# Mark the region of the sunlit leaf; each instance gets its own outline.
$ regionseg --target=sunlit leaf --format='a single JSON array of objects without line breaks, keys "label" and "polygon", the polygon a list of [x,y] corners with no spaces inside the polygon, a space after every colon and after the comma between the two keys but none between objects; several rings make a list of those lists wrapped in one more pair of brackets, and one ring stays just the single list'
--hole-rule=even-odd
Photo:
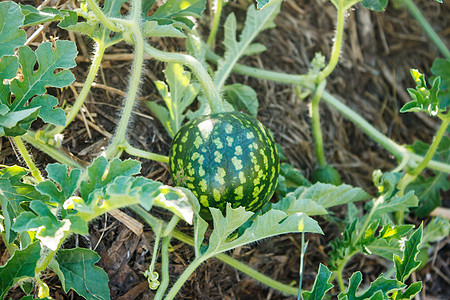
[{"label": "sunlit leaf", "polygon": [[353,274],[349,280],[349,284],[348,288],[346,292],[342,292],[338,295],[338,299],[354,300],[375,299],[371,297],[374,297],[377,293],[381,293],[382,295],[386,295],[387,293],[397,291],[406,286],[403,283],[395,279],[388,279],[380,275],[375,281],[371,283],[369,288],[362,294],[358,293],[359,287],[362,281],[362,273],[359,271]]},{"label": "sunlit leaf", "polygon": [[14,55],[14,51],[17,47],[21,46],[25,43],[26,39],[26,34],[24,30],[18,29],[23,25],[24,17],[20,9],[19,5],[11,1],[5,1],[0,3],[0,58],[6,55]]},{"label": "sunlit leaf", "polygon": [[411,236],[405,243],[405,247],[402,258],[396,255],[394,256],[395,274],[397,280],[401,282],[405,282],[409,277],[411,273],[419,267],[421,261],[417,261],[416,258],[419,251],[419,246],[421,242],[422,238],[423,229],[422,224]]},{"label": "sunlit leaf", "polygon": [[34,243],[29,245],[25,248],[21,250],[16,250],[10,259],[6,263],[6,264],[0,267],[0,299],[3,299],[7,292],[11,288],[21,279],[29,277],[33,278],[35,275],[35,271],[37,263],[41,256],[40,254],[41,248],[39,242]]}]

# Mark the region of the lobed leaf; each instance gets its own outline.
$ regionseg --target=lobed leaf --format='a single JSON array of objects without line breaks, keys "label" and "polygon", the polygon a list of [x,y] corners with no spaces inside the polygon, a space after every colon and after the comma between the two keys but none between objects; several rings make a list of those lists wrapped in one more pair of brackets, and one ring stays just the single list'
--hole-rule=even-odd
[{"label": "lobed leaf", "polygon": [[35,275],[35,271],[36,267],[41,255],[40,254],[41,248],[39,242],[36,242],[29,245],[25,248],[20,250],[16,250],[9,260],[8,260],[4,266],[0,266],[0,299],[4,299],[5,296],[9,289],[11,288],[21,279],[29,277],[33,278]]},{"label": "lobed leaf", "polygon": [[0,198],[5,229],[6,241],[8,244],[13,242],[17,235],[12,229],[14,221],[20,214],[24,212],[24,207],[28,206],[32,200],[41,201],[46,200],[47,196],[43,195],[37,191],[33,185],[22,182],[22,178],[27,175],[27,173],[24,168],[16,166],[12,166],[0,170]]},{"label": "lobed leaf", "polygon": [[223,90],[224,96],[227,102],[231,104],[236,110],[249,112],[251,115],[256,116],[258,112],[259,103],[257,98],[257,94],[254,89],[249,86],[237,83],[233,84],[224,86]]},{"label": "lobed leaf", "polygon": [[450,106],[450,58],[445,59],[437,58],[433,63],[432,68],[431,66],[431,70],[432,74],[441,78],[440,88],[437,96],[439,100],[440,104],[440,109],[446,110],[445,108]]},{"label": "lobed leaf", "polygon": [[240,236],[234,237],[229,236],[234,232],[254,215],[254,213],[247,211],[242,206],[235,209],[231,208],[231,204],[227,203],[226,216],[225,218],[219,210],[214,208],[210,208],[214,228],[210,236],[207,254],[211,255],[222,252],[269,237],[286,233],[301,232],[323,233],[317,222],[303,213],[299,213],[288,215],[284,212],[274,209],[270,210],[264,214],[256,216],[251,223]]},{"label": "lobed leaf", "polygon": [[315,279],[314,284],[311,291],[306,291],[302,293],[303,299],[305,300],[309,300],[322,299],[324,298],[327,291],[331,289],[334,285],[328,282],[330,279],[332,273],[327,267],[320,263],[318,273]]},{"label": "lobed leaf", "polygon": [[18,47],[23,45],[26,41],[26,35],[25,30],[19,29],[23,24],[24,18],[25,18],[20,9],[19,5],[11,1],[5,1],[0,3],[0,58],[6,55],[14,55],[14,50]]},{"label": "lobed leaf", "polygon": [[224,35],[225,35],[223,43],[225,48],[224,58],[218,61],[218,68],[215,74],[214,81],[220,90],[223,86],[231,70],[238,61],[246,52],[248,48],[259,33],[266,29],[275,27],[274,20],[280,10],[280,2],[262,10],[257,11],[253,5],[250,5],[248,11],[244,27],[239,37],[239,41],[237,41],[236,36],[237,27],[235,14],[231,13],[227,18],[224,25]]},{"label": "lobed leaf", "polygon": [[75,248],[73,249],[60,249],[56,255],[56,260],[51,262],[50,267],[58,276],[66,293],[71,289],[84,298],[89,300],[110,299],[110,291],[108,287],[108,277],[104,270],[95,265],[100,259],[100,256],[92,250],[80,248]]},{"label": "lobed leaf", "polygon": [[[380,275],[375,281],[371,283],[369,288],[363,293],[357,296],[357,291],[362,281],[362,273],[359,271],[353,274],[349,280],[349,284],[348,288],[346,292],[342,292],[338,295],[338,299],[354,300],[375,299],[385,299],[385,295],[401,289],[406,286],[403,283],[395,279],[388,279]],[[383,298],[373,298],[375,297],[379,297],[383,294]]]},{"label": "lobed leaf", "polygon": [[22,13],[25,17],[23,24],[24,26],[28,26],[41,24],[47,22],[56,21],[61,21],[64,17],[64,13],[55,8],[51,7],[45,7],[39,10],[34,7],[30,5],[21,5],[20,6]]},{"label": "lobed leaf", "polygon": [[299,212],[303,212],[309,215],[320,215],[327,214],[326,209],[335,206],[367,199],[369,195],[359,188],[354,188],[348,185],[335,186],[330,184],[317,183],[310,187],[301,186],[293,192],[287,194],[285,198],[273,205],[273,209],[278,209],[284,211],[289,214]]},{"label": "lobed leaf", "polygon": [[419,251],[419,247],[422,239],[423,229],[422,224],[411,236],[405,243],[405,248],[403,252],[403,257],[401,258],[395,254],[394,257],[395,275],[397,280],[401,282],[405,282],[409,277],[411,273],[419,267],[421,261],[416,261],[416,258]]},{"label": "lobed leaf", "polygon": [[386,6],[387,6],[388,0],[362,0],[362,5],[366,8],[371,10],[378,11],[380,12],[385,10]]}]

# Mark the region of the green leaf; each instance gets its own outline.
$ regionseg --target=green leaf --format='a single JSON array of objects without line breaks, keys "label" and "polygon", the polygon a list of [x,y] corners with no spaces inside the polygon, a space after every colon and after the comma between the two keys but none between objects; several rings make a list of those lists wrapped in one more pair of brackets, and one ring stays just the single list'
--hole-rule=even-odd
[{"label": "green leaf", "polygon": [[147,102],[147,105],[163,124],[171,137],[174,137],[175,135],[181,127],[185,117],[184,112],[187,108],[194,100],[200,90],[200,85],[197,83],[191,83],[191,72],[185,71],[182,65],[170,62],[164,72],[168,85],[161,81],[154,82],[167,107],[167,110],[158,105]]},{"label": "green leaf", "polygon": [[425,247],[431,247],[430,243],[433,243],[444,239],[449,236],[450,232],[450,221],[441,217],[437,217],[432,219],[424,228],[421,249]]},{"label": "green leaf", "polygon": [[323,233],[317,222],[303,213],[299,213],[288,215],[284,212],[274,209],[272,209],[262,215],[258,215],[253,219],[251,224],[247,228],[241,235],[233,239],[230,235],[254,215],[254,213],[247,211],[242,206],[235,209],[231,208],[231,204],[227,202],[226,217],[223,216],[220,210],[214,208],[210,208],[211,213],[213,220],[214,229],[211,234],[209,242],[209,247],[205,255],[211,255],[222,252],[269,237],[286,233],[301,232]]},{"label": "green leaf", "polygon": [[28,205],[33,200],[46,200],[47,196],[40,194],[33,185],[28,184],[21,181],[23,177],[27,175],[26,169],[16,166],[12,166],[0,170],[0,198],[3,217],[5,218],[4,222],[6,238],[6,243],[12,243],[17,235],[11,228],[14,221],[24,210],[21,205]]},{"label": "green leaf", "polygon": [[411,236],[405,243],[405,248],[403,254],[403,259],[396,255],[394,255],[394,259],[395,273],[396,279],[401,282],[405,282],[409,277],[411,273],[419,267],[421,261],[416,261],[416,258],[419,251],[419,246],[421,242],[423,230],[422,224]]},{"label": "green leaf", "polygon": [[297,212],[303,212],[309,215],[316,215],[327,214],[326,208],[367,199],[369,195],[359,188],[354,188],[348,185],[344,185],[336,186],[328,184],[318,183],[310,187],[298,187],[295,191],[290,193],[284,198],[273,206],[274,209],[278,209],[284,211],[289,214]]},{"label": "green leaf", "polygon": [[387,5],[388,1],[389,0],[362,0],[362,4],[365,8],[376,11],[384,11]]},{"label": "green leaf", "polygon": [[415,89],[410,88],[408,91],[412,99],[412,101],[404,105],[400,110],[400,112],[416,112],[420,111],[425,112],[432,116],[436,116],[439,112],[445,112],[445,108],[441,108],[440,98],[439,100],[438,95],[440,89],[441,77],[439,76],[433,79],[431,90],[427,85],[425,78],[425,76],[416,69],[411,69],[411,75],[417,84]]},{"label": "green leaf", "polygon": [[160,24],[156,21],[146,21],[144,24],[143,32],[146,37],[169,37],[186,38],[186,36],[183,32],[183,31],[176,27],[174,23],[168,24]]},{"label": "green leaf", "polygon": [[27,211],[20,214],[16,219],[12,227],[13,230],[19,233],[30,231],[36,231],[36,238],[40,240],[42,245],[43,245],[54,251],[56,251],[65,237],[66,233],[71,232],[85,235],[89,233],[87,223],[77,216],[69,216],[63,219],[58,219],[55,214],[57,213],[54,208],[39,200],[32,200],[29,207],[34,213]]},{"label": "green leaf", "polygon": [[40,258],[40,254],[41,248],[39,242],[36,242],[29,245],[24,249],[15,251],[11,258],[7,261],[5,265],[0,266],[0,299],[4,299],[4,297],[10,288],[11,288],[21,279],[29,277],[34,278],[37,263]]},{"label": "green leaf", "polygon": [[263,9],[274,4],[276,4],[283,1],[284,0],[257,0],[257,9]]},{"label": "green leaf", "polygon": [[357,296],[357,291],[361,283],[362,279],[362,273],[359,271],[353,274],[349,280],[349,284],[348,288],[346,292],[342,292],[338,295],[338,299],[357,300],[372,299],[376,294],[381,292],[384,296],[388,293],[396,291],[401,289],[406,286],[401,282],[395,279],[387,279],[380,275],[375,281],[371,283],[369,289],[363,293]]},{"label": "green leaf", "polygon": [[57,264],[53,263],[50,266],[58,276],[66,293],[71,289],[84,298],[89,300],[110,299],[110,292],[108,286],[108,276],[101,268],[95,265],[100,259],[100,256],[92,250],[80,248],[73,249],[62,249],[57,252],[56,257]]},{"label": "green leaf", "polygon": [[316,276],[312,290],[303,292],[302,295],[304,300],[315,300],[324,299],[324,297],[327,291],[331,289],[334,285],[328,282],[330,278],[332,273],[327,267],[322,264],[320,264],[317,276]]},{"label": "green leaf", "polygon": [[418,198],[415,196],[413,191],[411,191],[400,197],[396,195],[389,199],[384,200],[377,208],[373,215],[373,218],[377,218],[382,216],[385,214],[395,212],[408,212],[410,207],[416,207],[418,204]]},{"label": "green leaf", "polygon": [[164,18],[168,18],[189,17],[187,16],[196,17],[200,17],[206,5],[206,0],[169,0],[159,7],[151,17],[156,19]]},{"label": "green leaf", "polygon": [[218,61],[218,68],[215,74],[214,81],[220,90],[223,86],[231,70],[241,57],[246,53],[247,49],[258,34],[264,30],[275,27],[274,20],[280,10],[280,2],[263,10],[256,11],[254,5],[250,5],[248,11],[244,27],[239,37],[239,42],[236,38],[237,24],[235,15],[232,12],[227,18],[224,25],[225,35],[223,43],[225,47],[225,51],[224,58]]},{"label": "green leaf", "polygon": [[[57,125],[65,125],[65,115],[62,109],[58,108],[53,108],[57,105],[58,101],[55,97],[45,94],[47,86],[62,88],[72,83],[75,79],[73,75],[68,69],[76,66],[74,59],[76,58],[77,52],[75,44],[70,41],[62,41],[58,40],[55,44],[55,48],[52,50],[52,43],[48,42],[40,44],[35,53],[27,46],[20,47],[18,51],[19,61],[23,75],[23,80],[15,79],[10,84],[10,92],[15,95],[13,103],[10,103],[9,97],[0,99],[1,103],[8,106],[9,111],[0,118],[0,131],[9,136],[15,136],[24,134],[28,129],[36,117],[36,114],[45,121]],[[37,62],[38,69],[34,70]],[[10,120],[9,124],[6,120]]]},{"label": "green leaf", "polygon": [[450,58],[445,59],[437,58],[433,63],[432,68],[431,66],[431,71],[435,76],[439,76],[441,79],[440,89],[438,95],[437,95],[439,99],[440,103],[440,109],[444,109],[450,105]]},{"label": "green leaf", "polygon": [[236,110],[245,111],[249,112],[251,115],[256,116],[258,112],[259,103],[257,98],[257,94],[254,89],[249,86],[237,83],[237,84],[226,85],[223,89],[224,96],[228,103],[230,103]]},{"label": "green leaf", "polygon": [[421,281],[411,284],[404,292],[400,292],[395,298],[395,300],[404,300],[402,299],[408,300],[413,299],[417,293],[418,294],[421,291],[422,287],[422,283]]},{"label": "green leaf", "polygon": [[56,163],[47,165],[46,169],[48,176],[51,180],[48,179],[44,181],[37,184],[36,189],[42,193],[49,196],[51,201],[59,204],[62,206],[67,199],[72,196],[77,188],[77,185],[80,178],[81,170],[77,169],[71,170],[69,176],[67,166],[61,164]]},{"label": "green leaf", "polygon": [[14,55],[14,50],[18,47],[23,45],[26,41],[26,34],[24,30],[18,29],[23,25],[24,17],[20,9],[19,5],[11,1],[5,1],[0,3],[0,58],[6,55]]},{"label": "green leaf", "polygon": [[20,5],[21,10],[25,18],[23,25],[26,26],[36,25],[52,21],[62,20],[64,17],[63,13],[57,9],[50,7],[45,7],[39,10],[34,7],[30,5]]},{"label": "green leaf", "polygon": [[100,155],[88,168],[88,182],[83,181],[80,185],[80,190],[81,198],[89,205],[93,200],[94,196],[93,192],[96,190],[101,190],[114,180],[119,176],[130,176],[139,173],[141,167],[138,161],[130,159],[123,161],[117,158],[108,163],[107,159]]}]

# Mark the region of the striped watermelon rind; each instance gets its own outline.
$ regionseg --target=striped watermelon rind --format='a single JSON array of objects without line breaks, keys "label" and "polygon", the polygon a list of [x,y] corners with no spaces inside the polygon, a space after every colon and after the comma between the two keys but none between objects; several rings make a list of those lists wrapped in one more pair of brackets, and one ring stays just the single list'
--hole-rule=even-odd
[{"label": "striped watermelon rind", "polygon": [[227,203],[231,203],[233,209],[241,205],[250,211],[256,211],[263,207],[271,198],[277,185],[279,170],[279,157],[272,135],[255,117],[239,112],[228,112],[201,116],[185,124],[174,137],[173,143],[169,156],[170,171],[175,185],[185,187],[191,190],[198,199],[201,205],[201,216],[210,220],[209,207],[214,207],[224,211]]}]

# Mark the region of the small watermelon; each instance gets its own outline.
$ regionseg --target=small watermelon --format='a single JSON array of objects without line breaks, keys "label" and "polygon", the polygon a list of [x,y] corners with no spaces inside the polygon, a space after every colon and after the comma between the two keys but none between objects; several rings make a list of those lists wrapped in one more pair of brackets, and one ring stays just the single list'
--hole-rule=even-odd
[{"label": "small watermelon", "polygon": [[184,125],[175,136],[169,156],[170,171],[175,185],[189,188],[199,200],[202,207],[201,212],[202,217],[210,219],[209,207],[219,208],[223,213],[227,203],[231,203],[233,208],[243,205],[247,210],[255,212],[269,202],[276,188],[279,172],[279,156],[273,139],[270,133],[256,118],[241,112],[226,112],[200,116]]}]

